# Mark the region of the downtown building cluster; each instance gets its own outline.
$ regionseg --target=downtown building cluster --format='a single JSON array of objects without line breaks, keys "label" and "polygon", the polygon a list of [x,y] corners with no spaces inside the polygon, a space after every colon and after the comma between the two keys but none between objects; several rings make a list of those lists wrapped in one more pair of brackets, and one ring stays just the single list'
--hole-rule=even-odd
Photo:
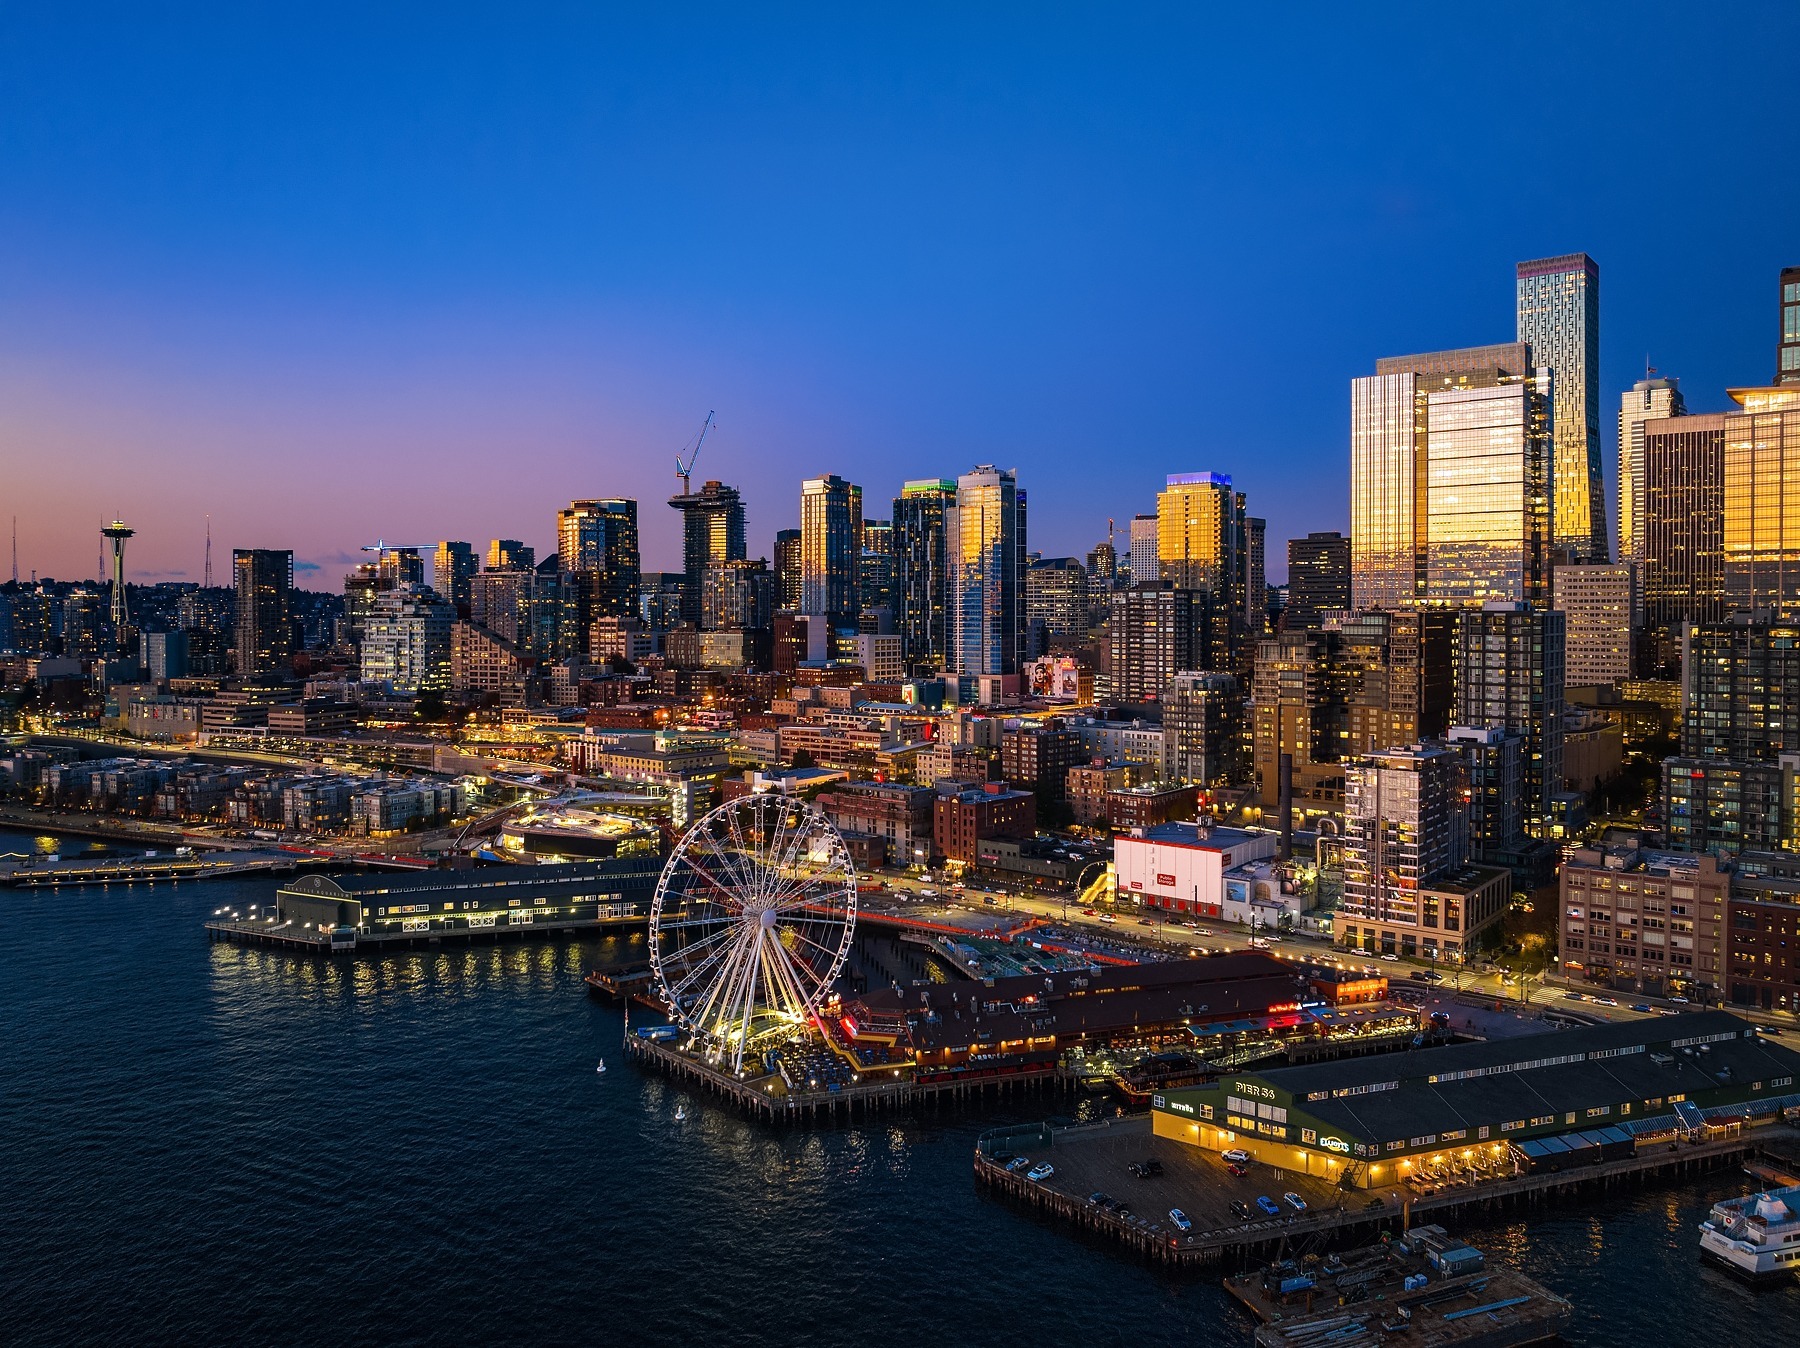
[{"label": "downtown building cluster", "polygon": [[[296,589],[291,552],[236,550],[229,586],[130,587],[33,581],[0,587],[0,641],[10,682],[38,690],[27,710],[96,711],[141,739],[316,753],[349,742],[359,763],[444,773],[541,769],[646,795],[676,824],[730,791],[778,786],[838,802],[865,860],[948,861],[1046,885],[1072,881],[1055,829],[1115,833],[1120,892],[1159,909],[1220,916],[1230,892],[1266,903],[1267,920],[1315,924],[1355,951],[1463,961],[1484,945],[1520,893],[1551,903],[1577,849],[1623,849],[1609,864],[1659,873],[1709,855],[1731,893],[1775,894],[1800,837],[1800,506],[1800,268],[1780,273],[1775,379],[1730,390],[1724,411],[1694,412],[1675,378],[1654,373],[1611,396],[1599,377],[1599,267],[1578,253],[1516,266],[1511,340],[1378,359],[1348,389],[1349,529],[1288,539],[1286,585],[1267,583],[1265,522],[1226,472],[1181,470],[1083,556],[1045,556],[1031,547],[1027,484],[1009,467],[903,480],[879,509],[866,486],[826,472],[798,484],[795,527],[775,530],[759,556],[739,486],[680,478],[680,570],[643,569],[638,500],[597,495],[546,513],[555,551],[514,539],[376,547],[333,596]],[[1567,976],[1794,1007],[1800,973],[1787,954],[1735,979],[1727,923],[1627,942],[1586,903],[1557,935]],[[1203,885],[1183,866],[1148,865],[1140,845],[1233,854]],[[1618,517],[1607,519],[1602,428],[1617,424]]]}]

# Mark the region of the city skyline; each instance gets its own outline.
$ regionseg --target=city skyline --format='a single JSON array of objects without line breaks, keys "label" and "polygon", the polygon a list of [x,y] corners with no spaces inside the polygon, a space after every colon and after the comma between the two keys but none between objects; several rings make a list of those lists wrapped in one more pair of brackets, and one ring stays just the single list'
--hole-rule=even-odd
[{"label": "city skyline", "polygon": [[[578,29],[581,76],[529,26],[505,35],[504,54],[535,62],[529,88],[451,36],[416,39],[469,81],[495,80],[492,107],[430,98],[414,143],[388,101],[429,90],[437,76],[401,69],[383,96],[369,76],[403,34],[376,26],[360,54],[304,47],[269,77],[291,104],[269,112],[233,72],[271,61],[270,34],[117,30],[72,47],[55,21],[9,20],[8,86],[35,107],[0,154],[14,188],[0,233],[18,274],[0,304],[0,434],[24,573],[79,578],[94,569],[93,528],[120,513],[132,524],[131,580],[200,579],[206,515],[224,547],[293,548],[300,584],[335,591],[369,538],[521,538],[547,554],[556,509],[577,498],[669,499],[677,485],[670,461],[707,407],[721,410],[695,475],[741,486],[753,557],[796,523],[795,483],[835,471],[886,501],[908,480],[995,459],[1016,463],[1033,496],[1033,547],[1083,557],[1116,519],[1149,509],[1164,475],[1207,467],[1233,474],[1278,541],[1347,525],[1344,384],[1385,352],[1449,349],[1509,336],[1518,262],[1584,250],[1605,270],[1599,399],[1609,527],[1617,519],[1615,402],[1650,363],[1679,379],[1694,412],[1726,410],[1725,388],[1769,380],[1768,292],[1796,191],[1778,175],[1739,213],[1668,202],[1654,223],[1629,208],[1634,144],[1691,159],[1757,125],[1777,46],[1737,42],[1747,20],[1724,14],[1683,20],[1698,75],[1649,102],[1630,95],[1659,29],[1571,17],[1568,50],[1603,45],[1612,55],[1580,88],[1556,82],[1571,54],[1523,74],[1541,112],[1583,122],[1593,153],[1533,164],[1522,185],[1454,162],[1454,131],[1417,128],[1406,153],[1347,154],[1364,121],[1426,98],[1465,124],[1519,93],[1502,49],[1479,68],[1401,59],[1407,50],[1453,56],[1478,38],[1386,18],[1354,33],[1318,21],[1286,51],[1283,75],[1319,86],[1321,72],[1386,51],[1399,79],[1286,105],[1257,83],[1267,68],[1211,65],[1194,81],[1180,15],[1096,27],[1052,22],[1029,53],[1011,50],[991,19],[938,44],[844,23],[791,46],[723,24],[695,46],[653,22]],[[645,567],[679,569],[680,517],[643,509]],[[809,56],[867,55],[867,88],[811,83]],[[501,170],[470,154],[479,134],[522,135],[537,154]],[[759,58],[724,87],[667,78],[740,49]],[[733,154],[791,142],[787,155],[748,155],[767,182],[732,167]],[[895,132],[881,112],[897,96],[919,114]],[[166,98],[145,112],[136,98],[151,67]],[[81,137],[87,158],[51,154],[60,134]],[[269,512],[263,486],[280,478],[286,510]],[[243,156],[278,130],[278,154]],[[1478,39],[1525,51],[1525,34]],[[325,108],[312,84],[346,94]]]}]

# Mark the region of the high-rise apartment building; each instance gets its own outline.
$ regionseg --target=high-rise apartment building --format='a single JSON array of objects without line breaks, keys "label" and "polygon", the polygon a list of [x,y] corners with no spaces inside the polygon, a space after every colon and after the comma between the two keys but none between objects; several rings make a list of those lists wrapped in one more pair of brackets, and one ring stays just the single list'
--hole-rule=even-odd
[{"label": "high-rise apartment building", "polygon": [[581,581],[573,572],[532,570],[528,571],[483,571],[471,579],[471,622],[511,643],[520,653],[536,659],[558,659],[580,654],[586,649],[586,625],[598,616],[621,617],[625,614],[592,614],[582,600]]},{"label": "high-rise apartment building", "polygon": [[779,609],[798,612],[803,596],[801,561],[801,531],[797,529],[786,529],[776,532],[773,550],[774,571],[776,579],[776,601]]},{"label": "high-rise apartment building", "polygon": [[1042,623],[1047,634],[1052,637],[1078,636],[1086,633],[1090,608],[1088,572],[1080,559],[1070,557],[1041,559],[1031,564],[1026,573],[1026,619],[1029,624]]},{"label": "high-rise apartment building", "polygon": [[492,539],[489,545],[486,556],[484,569],[489,571],[512,570],[532,570],[536,564],[535,550],[514,539]]},{"label": "high-rise apartment building", "polygon": [[1251,638],[1259,636],[1268,624],[1268,592],[1266,568],[1266,545],[1267,521],[1259,517],[1245,517],[1245,557],[1246,575],[1244,601],[1246,629]]},{"label": "high-rise apartment building", "polygon": [[1680,749],[1684,757],[1772,761],[1781,753],[1800,751],[1800,625],[1734,613],[1724,622],[1689,627],[1683,661]]},{"label": "high-rise apartment building", "polygon": [[1494,860],[1518,847],[1526,839],[1523,804],[1526,788],[1524,768],[1525,746],[1523,737],[1498,727],[1477,727],[1452,726],[1444,738],[1462,759],[1468,812],[1471,856],[1478,861]]},{"label": "high-rise apartment building", "polygon": [[1451,747],[1418,743],[1373,754],[1345,767],[1344,890],[1335,920],[1341,943],[1363,952],[1460,959],[1483,930],[1500,916],[1510,893],[1510,877],[1506,871],[1468,865],[1467,815],[1462,803],[1462,760]]},{"label": "high-rise apartment building", "polygon": [[437,545],[434,556],[433,587],[440,595],[460,609],[466,609],[470,598],[470,579],[477,571],[477,558],[472,546],[468,542],[440,541]]},{"label": "high-rise apartment building", "polygon": [[1546,553],[1552,529],[1549,476],[1551,407],[1549,373],[1533,366],[1529,346],[1515,343],[1378,360],[1376,374],[1352,383],[1352,603],[1359,608],[1403,606],[1423,601],[1478,603],[1493,600],[1536,600],[1546,597]]},{"label": "high-rise apartment building", "polygon": [[237,672],[241,675],[257,675],[277,672],[287,664],[294,651],[292,614],[293,556],[291,550],[255,549],[233,550],[233,570],[236,589],[236,644]]},{"label": "high-rise apartment building", "polygon": [[1599,268],[1584,252],[1523,262],[1516,267],[1517,339],[1531,348],[1535,364],[1552,370],[1554,446],[1548,478],[1554,495],[1551,516],[1555,528],[1550,543],[1582,561],[1607,561],[1608,553],[1600,425],[1599,368]]},{"label": "high-rise apartment building", "polygon": [[894,548],[896,538],[892,519],[865,519],[862,524],[862,548],[859,567],[859,603],[862,610],[886,609],[891,616],[897,607],[896,585],[897,577],[897,561]]},{"label": "high-rise apartment building", "polygon": [[1020,670],[1024,614],[1024,536],[1023,503],[1014,472],[983,465],[957,479],[956,503],[946,516],[950,621],[950,671],[962,675],[1015,674]]},{"label": "high-rise apartment building", "polygon": [[1090,591],[1096,594],[1109,591],[1115,586],[1118,576],[1118,560],[1115,545],[1110,541],[1103,541],[1087,554],[1086,563],[1090,580]]},{"label": "high-rise apartment building", "polygon": [[1206,671],[1179,671],[1166,687],[1161,697],[1165,735],[1171,740],[1175,776],[1207,787],[1219,782],[1240,780],[1244,771],[1245,696],[1236,677],[1229,673]]},{"label": "high-rise apartment building", "polygon": [[1312,532],[1304,538],[1288,540],[1288,600],[1283,619],[1284,626],[1295,631],[1321,626],[1325,612],[1348,609],[1351,604],[1351,542],[1339,532]]},{"label": "high-rise apartment building", "polygon": [[699,625],[701,631],[753,631],[772,630],[776,580],[763,559],[737,559],[708,566],[703,573]]},{"label": "high-rise apartment building", "polygon": [[708,568],[747,558],[745,514],[739,490],[709,479],[699,492],[680,493],[669,500],[669,505],[682,514],[684,575],[683,598],[683,617],[691,622],[699,619],[704,574]]},{"label": "high-rise apartment building", "polygon": [[1109,635],[1112,701],[1123,703],[1141,703],[1156,700],[1179,672],[1208,668],[1208,602],[1204,592],[1143,586],[1116,593],[1112,598]]},{"label": "high-rise apartment building", "polygon": [[1209,657],[1212,668],[1236,669],[1247,652],[1246,634],[1251,630],[1247,593],[1251,571],[1245,495],[1233,490],[1229,476],[1210,472],[1170,475],[1158,499],[1158,562],[1163,586],[1202,593],[1207,599]]},{"label": "high-rise apartment building", "polygon": [[861,489],[832,473],[803,482],[801,501],[801,610],[843,624],[859,611],[859,581],[862,512]]},{"label": "high-rise apartment building", "polygon": [[1618,560],[1632,564],[1641,587],[1646,533],[1646,423],[1687,415],[1685,401],[1675,378],[1646,377],[1622,395],[1618,423],[1618,447],[1619,459]]},{"label": "high-rise apartment building", "polygon": [[1128,532],[1128,566],[1131,585],[1156,584],[1160,580],[1159,553],[1159,522],[1155,514],[1138,514],[1131,520]]},{"label": "high-rise apartment building", "polygon": [[941,669],[947,664],[949,648],[949,574],[947,516],[956,504],[956,481],[940,478],[908,481],[891,504],[895,577],[896,631],[902,636],[905,658],[911,667]]},{"label": "high-rise apartment building", "polygon": [[457,615],[453,604],[422,585],[411,583],[378,593],[366,618],[361,647],[361,678],[366,682],[388,684],[395,692],[413,694],[425,691],[446,691],[450,688],[451,629]]},{"label": "high-rise apartment building", "polygon": [[1478,728],[1498,728],[1523,737],[1525,789],[1524,824],[1533,836],[1544,836],[1554,815],[1555,798],[1563,791],[1562,745],[1563,741],[1565,615],[1519,603],[1494,602],[1461,613],[1458,632],[1456,724]]},{"label": "high-rise apartment building", "polygon": [[1560,565],[1553,570],[1553,608],[1565,615],[1565,685],[1569,687],[1612,686],[1631,676],[1632,636],[1632,615],[1635,609],[1633,564],[1623,561],[1611,564]]},{"label": "high-rise apartment building", "polygon": [[558,513],[558,565],[561,571],[577,575],[588,618],[629,616],[639,612],[640,566],[637,501],[623,498],[578,500]]}]

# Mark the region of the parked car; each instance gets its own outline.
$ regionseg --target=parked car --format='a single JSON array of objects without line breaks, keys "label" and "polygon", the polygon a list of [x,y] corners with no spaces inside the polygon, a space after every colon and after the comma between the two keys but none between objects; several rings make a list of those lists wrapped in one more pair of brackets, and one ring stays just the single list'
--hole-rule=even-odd
[{"label": "parked car", "polygon": [[1246,1221],[1252,1217],[1252,1210],[1250,1206],[1241,1200],[1234,1200],[1230,1202],[1231,1211],[1239,1218]]},{"label": "parked car", "polygon": [[1082,912],[1084,916],[1094,917],[1098,916],[1097,910],[1090,908],[1084,908]]},{"label": "parked car", "polygon": [[1228,1162],[1247,1163],[1250,1159],[1249,1155],[1246,1150],[1234,1148],[1221,1153],[1222,1159]]},{"label": "parked car", "polygon": [[1014,1156],[1004,1167],[1009,1172],[1017,1172],[1028,1167],[1032,1164],[1026,1156]]},{"label": "parked car", "polygon": [[1305,1211],[1309,1204],[1299,1195],[1292,1191],[1286,1191],[1283,1196],[1288,1205],[1296,1211]]},{"label": "parked car", "polygon": [[1583,993],[1576,991],[1570,991],[1563,995],[1563,1000],[1578,1001],[1586,1000]]},{"label": "parked car", "polygon": [[1107,914],[1101,914],[1098,919],[1101,923],[1112,924],[1117,923],[1117,918],[1108,912]]},{"label": "parked car", "polygon": [[1272,1199],[1266,1195],[1257,1197],[1255,1201],[1258,1208],[1268,1216],[1278,1216],[1281,1212],[1280,1206]]},{"label": "parked car", "polygon": [[1155,924],[1153,920],[1147,918],[1139,920],[1139,925],[1141,926],[1154,928]]},{"label": "parked car", "polygon": [[995,1163],[1004,1165],[1016,1159],[1016,1154],[1006,1151],[998,1151],[991,1154],[989,1159]]},{"label": "parked car", "polygon": [[1107,1200],[1107,1196],[1103,1192],[1097,1191],[1088,1196],[1088,1203],[1097,1207],[1105,1206]]},{"label": "parked car", "polygon": [[1053,1176],[1055,1172],[1053,1165],[1044,1161],[1027,1172],[1027,1179],[1036,1182],[1040,1182]]},{"label": "parked car", "polygon": [[1379,958],[1385,962],[1398,962],[1398,956],[1393,953],[1383,953]]},{"label": "parked car", "polygon": [[1248,1174],[1248,1167],[1241,1163],[1235,1162],[1226,1163],[1228,1172],[1234,1176],[1241,1177]]},{"label": "parked car", "polygon": [[1178,1231],[1185,1232],[1191,1231],[1193,1225],[1180,1208],[1171,1208],[1168,1213],[1169,1219]]},{"label": "parked car", "polygon": [[1651,1013],[1652,1007],[1648,1004],[1640,1003],[1635,1005],[1631,1008],[1634,1012],[1645,1013]]}]

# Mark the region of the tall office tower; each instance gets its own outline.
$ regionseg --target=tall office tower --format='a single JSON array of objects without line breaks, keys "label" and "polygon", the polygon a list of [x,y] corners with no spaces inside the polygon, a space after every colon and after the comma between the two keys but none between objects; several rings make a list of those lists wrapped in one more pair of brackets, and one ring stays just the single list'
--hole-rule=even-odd
[{"label": "tall office tower", "polygon": [[701,631],[759,631],[771,629],[774,610],[775,578],[764,559],[737,559],[708,566],[703,574],[699,626]]},{"label": "tall office tower", "polygon": [[387,589],[410,584],[424,584],[424,561],[415,547],[383,547],[378,550],[376,560],[374,564],[382,582],[381,589]]},{"label": "tall office tower", "polygon": [[1650,422],[1644,424],[1645,457],[1642,603],[1647,670],[1671,678],[1680,666],[1682,626],[1687,623],[1713,623],[1722,620],[1726,613],[1724,579],[1725,439],[1729,416],[1711,413]]},{"label": "tall office tower", "polygon": [[140,662],[152,683],[165,684],[171,679],[185,677],[188,673],[188,649],[187,633],[180,631],[143,633],[140,639]]},{"label": "tall office tower", "polygon": [[892,503],[892,524],[895,567],[896,629],[903,639],[904,656],[910,667],[940,669],[946,666],[950,647],[947,516],[955,507],[957,485],[953,479],[909,480]]},{"label": "tall office tower", "polygon": [[[558,512],[558,569],[581,576],[580,587],[588,621],[601,617],[623,617],[637,614],[640,583],[640,566],[637,501],[625,497],[573,501],[570,507]],[[742,545],[741,520],[737,540]]]},{"label": "tall office tower", "polygon": [[1735,613],[1725,621],[1689,627],[1683,666],[1683,710],[1680,741],[1681,755],[1687,758],[1720,758],[1738,761],[1774,761],[1781,753],[1800,751],[1800,625]]},{"label": "tall office tower", "polygon": [[1518,263],[1517,268],[1517,340],[1530,346],[1536,364],[1552,370],[1554,445],[1550,477],[1554,497],[1552,546],[1566,550],[1580,561],[1605,562],[1608,556],[1600,425],[1599,366],[1599,268],[1585,252]]},{"label": "tall office tower", "polygon": [[1370,952],[1460,958],[1466,945],[1499,915],[1511,886],[1506,871],[1468,869],[1468,817],[1463,807],[1461,758],[1443,745],[1416,745],[1373,754],[1345,768],[1344,891],[1336,919],[1345,945]]},{"label": "tall office tower", "polygon": [[486,556],[484,569],[490,571],[532,570],[536,564],[535,550],[519,541],[511,539],[494,539],[490,543]]},{"label": "tall office tower", "polygon": [[1256,517],[1247,517],[1245,521],[1245,553],[1246,575],[1245,598],[1245,620],[1248,633],[1253,637],[1260,635],[1267,624],[1266,520]]},{"label": "tall office tower", "polygon": [[1247,611],[1246,593],[1249,577],[1245,494],[1233,490],[1228,475],[1204,472],[1169,476],[1158,498],[1158,557],[1161,583],[1172,588],[1197,591],[1207,595],[1207,616],[1212,628],[1208,635],[1210,668],[1237,670],[1246,651]]},{"label": "tall office tower", "polygon": [[1563,791],[1563,738],[1565,615],[1520,603],[1492,602],[1461,613],[1458,636],[1456,724],[1478,728],[1498,728],[1524,737],[1524,825],[1533,836],[1544,837],[1553,819],[1555,798]]},{"label": "tall office tower", "polygon": [[1729,611],[1768,612],[1783,617],[1800,617],[1800,381],[1785,385],[1727,390],[1743,410],[1725,417],[1723,571],[1725,604]]},{"label": "tall office tower", "polygon": [[774,572],[776,577],[777,606],[782,610],[798,611],[803,597],[801,560],[801,531],[797,529],[785,529],[776,532],[773,549]]},{"label": "tall office tower", "polygon": [[690,621],[698,621],[704,575],[707,568],[747,558],[745,514],[739,491],[712,479],[704,483],[701,491],[679,494],[669,499],[669,505],[682,513],[684,574],[683,617]]},{"label": "tall office tower", "polygon": [[801,501],[801,611],[825,616],[835,624],[841,624],[857,612],[861,514],[860,489],[833,474],[803,481]]},{"label": "tall office tower", "polygon": [[1243,691],[1235,675],[1209,671],[1179,671],[1164,689],[1161,700],[1165,733],[1172,741],[1175,777],[1205,786],[1241,779],[1244,771],[1245,709]]},{"label": "tall office tower", "polygon": [[439,541],[434,556],[433,587],[438,593],[461,610],[466,610],[470,600],[470,579],[477,571],[477,556],[469,543],[454,541]]},{"label": "tall office tower", "polygon": [[1022,663],[1024,604],[1022,537],[1024,530],[1023,503],[1013,471],[982,465],[958,478],[955,505],[946,514],[950,651],[947,670],[962,675],[1001,675],[1018,673]]},{"label": "tall office tower", "polygon": [[1800,383],[1800,267],[1787,267],[1782,270],[1779,283],[1780,291],[1781,338],[1778,353],[1776,385]]},{"label": "tall office tower", "polygon": [[1352,606],[1393,608],[1424,601],[1466,603],[1547,598],[1546,565],[1552,526],[1550,483],[1551,376],[1533,365],[1531,349],[1521,342],[1378,360],[1376,374],[1352,380]]},{"label": "tall office tower", "polygon": [[1157,515],[1135,515],[1130,523],[1128,561],[1129,577],[1131,585],[1159,584],[1160,572],[1158,560],[1159,530]]},{"label": "tall office tower", "polygon": [[1209,668],[1207,641],[1209,627],[1206,596],[1202,592],[1141,586],[1116,594],[1112,599],[1110,625],[1111,700],[1118,703],[1145,703],[1158,699],[1178,673]]},{"label": "tall office tower", "polygon": [[388,684],[395,692],[413,694],[425,691],[447,691],[450,685],[451,629],[456,617],[454,605],[419,583],[410,583],[378,593],[367,616],[361,646],[361,678],[366,682]]},{"label": "tall office tower", "polygon": [[1045,633],[1051,637],[1078,637],[1086,633],[1090,609],[1088,572],[1079,559],[1064,557],[1037,560],[1026,570],[1026,620],[1028,624],[1042,623]]},{"label": "tall office tower", "polygon": [[894,528],[891,520],[864,519],[862,529],[862,547],[859,568],[859,603],[862,610],[885,608],[891,615],[897,607],[895,588],[897,569],[894,547]]},{"label": "tall office tower", "polygon": [[1311,532],[1306,538],[1288,540],[1288,600],[1282,624],[1290,630],[1304,630],[1321,625],[1325,612],[1349,609],[1351,602],[1351,543],[1340,532]]},{"label": "tall office tower", "polygon": [[654,632],[668,631],[681,622],[682,599],[686,583],[686,572],[648,572],[640,572],[640,596],[637,616],[647,628]]},{"label": "tall office tower", "polygon": [[102,534],[111,545],[112,560],[110,619],[116,648],[122,652],[126,649],[127,640],[135,648],[135,634],[131,633],[125,580],[124,555],[126,541],[136,532],[119,520],[115,520],[102,529]]},{"label": "tall office tower", "polygon": [[293,555],[291,550],[255,549],[234,549],[232,558],[236,593],[236,645],[237,673],[243,677],[279,671],[293,655],[292,593],[293,587]]},{"label": "tall office tower", "polygon": [[1623,561],[1612,564],[1559,565],[1553,572],[1553,608],[1565,615],[1565,683],[1566,687],[1614,686],[1631,675],[1632,615],[1634,608],[1634,578],[1632,564]]},{"label": "tall office tower", "polygon": [[1618,560],[1632,564],[1641,587],[1646,523],[1646,471],[1645,422],[1685,416],[1687,409],[1676,378],[1644,378],[1622,395],[1618,426],[1619,461]]}]

